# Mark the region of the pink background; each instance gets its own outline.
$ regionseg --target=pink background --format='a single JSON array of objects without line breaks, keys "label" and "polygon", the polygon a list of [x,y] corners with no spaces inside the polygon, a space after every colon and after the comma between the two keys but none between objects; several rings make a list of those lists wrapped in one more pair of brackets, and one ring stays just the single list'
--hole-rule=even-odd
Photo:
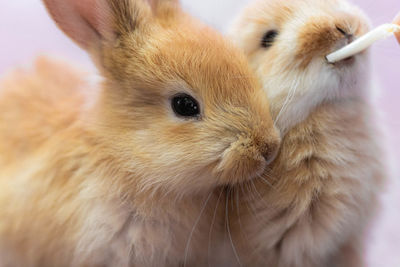
[{"label": "pink background", "polygon": [[[381,86],[379,102],[384,116],[384,123],[387,129],[387,142],[391,158],[392,172],[392,178],[382,199],[384,208],[376,222],[369,244],[368,258],[369,266],[400,267],[400,184],[399,180],[400,152],[400,83],[400,48],[393,38],[374,45],[373,52],[375,61],[374,65],[377,79]],[[0,77],[9,69],[18,65],[30,63],[36,55],[41,54],[61,56],[86,68],[94,69],[85,53],[68,40],[54,25],[47,15],[39,0],[2,0],[0,4]],[[185,8],[211,25],[221,30],[226,29],[234,15],[238,13],[241,7],[246,4],[249,0],[183,0]],[[354,2],[363,8],[370,16],[375,26],[391,21],[400,9],[400,0],[354,0]]]}]

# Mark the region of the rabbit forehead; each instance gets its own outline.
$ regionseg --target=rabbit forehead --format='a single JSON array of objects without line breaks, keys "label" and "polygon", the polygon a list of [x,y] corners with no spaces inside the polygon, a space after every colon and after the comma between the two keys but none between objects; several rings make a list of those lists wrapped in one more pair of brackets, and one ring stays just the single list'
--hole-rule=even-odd
[{"label": "rabbit forehead", "polygon": [[272,24],[278,26],[282,25],[291,20],[297,20],[307,18],[311,16],[318,16],[326,14],[330,14],[333,12],[353,12],[355,7],[346,1],[340,0],[295,0],[291,1],[271,0],[259,0],[254,2],[244,11],[243,15],[248,22],[251,21],[267,25]]},{"label": "rabbit forehead", "polygon": [[108,77],[125,84],[133,90],[139,82],[142,86],[136,88],[140,90],[148,83],[150,90],[155,90],[160,94],[165,94],[164,90],[172,84],[184,84],[196,94],[208,99],[223,99],[224,102],[249,104],[246,100],[260,87],[249,67],[244,55],[211,29],[201,25],[192,25],[188,22],[169,25],[167,29],[162,25],[155,25],[140,46],[137,45],[137,40],[128,36],[122,39],[119,45],[121,49],[112,47],[105,54],[105,72]]}]

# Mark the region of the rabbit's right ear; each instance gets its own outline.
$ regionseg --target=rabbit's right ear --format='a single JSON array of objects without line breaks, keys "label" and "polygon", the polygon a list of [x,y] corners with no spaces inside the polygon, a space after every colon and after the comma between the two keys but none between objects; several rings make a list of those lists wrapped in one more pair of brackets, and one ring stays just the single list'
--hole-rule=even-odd
[{"label": "rabbit's right ear", "polygon": [[93,49],[98,49],[104,41],[111,41],[126,32],[134,31],[137,26],[144,20],[152,15],[152,4],[147,0],[43,0],[49,12],[60,28],[72,39],[83,48],[92,52]]}]

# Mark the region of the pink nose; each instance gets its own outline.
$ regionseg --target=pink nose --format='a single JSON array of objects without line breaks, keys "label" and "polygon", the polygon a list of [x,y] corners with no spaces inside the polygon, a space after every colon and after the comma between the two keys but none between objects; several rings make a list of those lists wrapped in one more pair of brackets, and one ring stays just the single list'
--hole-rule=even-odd
[{"label": "pink nose", "polygon": [[273,162],[277,155],[279,150],[279,142],[278,140],[275,142],[273,142],[268,145],[265,149],[261,149],[261,154],[265,160],[267,165],[268,165],[272,162]]},{"label": "pink nose", "polygon": [[339,27],[336,27],[337,30],[345,36],[345,39],[346,45],[352,43],[354,40],[354,35],[352,34],[347,33],[346,31]]}]

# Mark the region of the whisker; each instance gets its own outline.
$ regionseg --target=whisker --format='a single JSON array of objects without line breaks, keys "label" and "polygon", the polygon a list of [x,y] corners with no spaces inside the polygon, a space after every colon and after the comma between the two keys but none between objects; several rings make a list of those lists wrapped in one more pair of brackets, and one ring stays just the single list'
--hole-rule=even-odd
[{"label": "whisker", "polygon": [[231,210],[234,210],[234,195],[233,197],[235,189],[236,188],[231,188],[233,189],[229,190],[229,194],[231,199],[232,199],[231,204]]},{"label": "whisker", "polygon": [[208,263],[209,267],[210,267],[210,252],[211,240],[212,232],[216,216],[220,200],[222,195],[225,189],[221,188],[220,193],[218,197],[216,205],[213,216],[210,228],[208,244],[208,249],[207,253]]},{"label": "whisker", "polygon": [[[250,201],[255,202],[257,202],[257,200],[254,193],[253,194],[252,189],[249,184],[250,183],[246,183],[247,195],[249,195],[251,197]],[[250,204],[249,201],[245,201],[246,206],[250,213],[255,217],[257,217],[257,213],[253,206],[253,205]]]},{"label": "whisker", "polygon": [[246,188],[249,193],[251,193],[248,195],[250,195],[252,199],[250,200],[252,201],[256,200],[254,194],[252,192],[252,188],[250,186],[250,182],[248,182],[243,185],[246,185]]},{"label": "whisker", "polygon": [[251,184],[259,198],[261,199],[259,200],[263,200],[263,198],[257,189],[257,188],[253,180],[251,180]]},{"label": "whisker", "polygon": [[[250,193],[249,195],[249,191],[246,187],[247,191],[248,192],[245,192],[245,188],[244,185],[246,184],[241,184],[240,188],[243,195],[246,196],[251,195]],[[252,213],[249,206],[247,202],[249,201],[245,201],[246,207],[249,212]]]},{"label": "whisker", "polygon": [[236,258],[239,264],[239,266],[242,266],[241,262],[234,244],[231,233],[230,229],[229,216],[229,212],[228,208],[229,204],[229,194],[227,194],[226,201],[226,213],[225,211],[226,218],[226,224],[228,233],[228,237],[229,237],[232,248]]},{"label": "whisker", "polygon": [[275,123],[280,122],[281,117],[284,111],[286,111],[289,105],[292,101],[294,97],[297,90],[297,88],[299,85],[299,80],[297,79],[293,82],[296,83],[292,87],[287,95],[284,103],[281,108],[281,109],[278,114],[275,120]]},{"label": "whisker", "polygon": [[261,176],[263,175],[258,175],[258,178],[262,179],[260,180],[262,181],[276,191],[278,191],[276,187],[270,182],[265,178]]},{"label": "whisker", "polygon": [[273,180],[275,183],[277,180],[277,178],[270,175],[272,174],[270,172],[272,171],[271,167],[267,166],[265,171],[264,171],[263,175],[265,175],[269,178]]},{"label": "whisker", "polygon": [[[253,181],[252,182],[253,186],[255,189],[255,190],[259,197],[262,203],[266,206],[268,206],[269,203],[266,202],[265,198],[262,197],[262,196],[256,188],[256,187]],[[256,218],[260,218],[260,216],[258,212],[255,216]]]},{"label": "whisker", "polygon": [[199,215],[195,222],[191,231],[189,235],[189,237],[186,245],[185,252],[184,263],[184,267],[186,266],[188,253],[191,240],[196,227],[197,227],[198,224],[205,209],[207,204],[211,197],[213,193],[214,192],[210,192],[210,193],[204,203],[202,207]]},{"label": "whisker", "polygon": [[[240,216],[239,198],[239,192],[240,191],[236,190],[236,197],[237,215],[239,226],[240,231],[243,239],[246,239],[249,244],[248,240],[249,241],[248,237],[245,233]],[[244,184],[240,184],[240,187],[244,186],[242,185]],[[243,189],[242,190],[243,192]]]}]

